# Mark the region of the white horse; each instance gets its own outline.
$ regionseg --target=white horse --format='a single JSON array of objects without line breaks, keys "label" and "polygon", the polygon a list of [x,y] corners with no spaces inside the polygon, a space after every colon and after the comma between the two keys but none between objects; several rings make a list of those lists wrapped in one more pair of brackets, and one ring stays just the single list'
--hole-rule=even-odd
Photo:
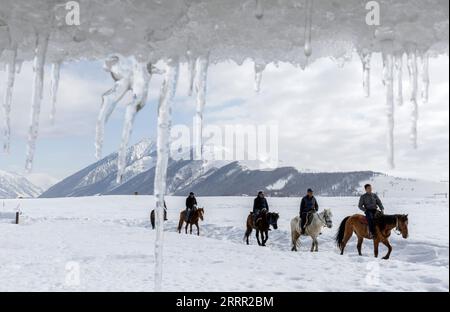
[{"label": "white horse", "polygon": [[[312,214],[312,220],[310,224],[305,227],[305,232],[304,236],[311,236],[312,240],[311,252],[318,252],[318,242],[317,238],[320,234],[323,227],[332,228],[332,214],[329,209],[325,209],[323,212],[319,213],[316,212]],[[291,224],[292,251],[297,251],[297,247],[300,247],[299,240],[301,234],[300,221],[300,217],[298,216],[292,219]]]}]

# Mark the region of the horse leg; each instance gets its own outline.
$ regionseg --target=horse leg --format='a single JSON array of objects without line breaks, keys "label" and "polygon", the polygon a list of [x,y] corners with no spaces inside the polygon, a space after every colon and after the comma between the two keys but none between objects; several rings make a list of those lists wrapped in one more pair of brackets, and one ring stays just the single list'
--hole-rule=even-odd
[{"label": "horse leg", "polygon": [[379,253],[379,244],[380,242],[378,238],[374,238],[373,243],[374,241],[374,254],[375,258],[377,258]]},{"label": "horse leg", "polygon": [[261,233],[266,235],[262,235],[263,243],[263,244],[261,245],[266,246],[266,242],[268,241],[268,231],[263,232]]},{"label": "horse leg", "polygon": [[362,236],[358,235],[357,249],[358,251],[359,256],[362,256],[362,246],[364,238]]},{"label": "horse leg", "polygon": [[193,225],[191,222],[190,227],[190,234],[192,235],[193,230],[192,229]]},{"label": "horse leg", "polygon": [[292,239],[292,246],[293,246],[291,250],[292,251],[297,251],[297,243],[300,236],[297,231],[292,231],[291,235]]},{"label": "horse leg", "polygon": [[259,235],[260,233],[260,232],[257,228],[256,232],[256,236],[258,244],[260,247],[262,245],[260,239]]},{"label": "horse leg", "polygon": [[197,235],[200,236],[200,232],[198,223],[199,222],[195,223],[197,230]]},{"label": "horse leg", "polygon": [[183,218],[180,218],[179,224],[178,227],[178,231],[181,235],[181,230],[183,226],[184,221]]},{"label": "horse leg", "polygon": [[315,243],[315,250],[313,251],[318,252],[319,251],[318,248],[319,243],[318,245],[318,239],[316,238],[314,239]]},{"label": "horse leg", "polygon": [[186,234],[188,234],[188,228],[189,224],[190,223],[186,222],[185,231]]},{"label": "horse leg", "polygon": [[381,259],[388,260],[390,257],[390,255],[392,251],[392,247],[387,238],[384,238],[382,241],[382,242],[388,249],[388,253]]},{"label": "horse leg", "polygon": [[245,233],[246,243],[248,246],[249,244],[249,236],[251,235],[252,231],[252,227],[247,227],[247,229]]},{"label": "horse leg", "polygon": [[309,251],[314,252],[316,244],[316,238],[311,236],[312,240],[311,250]]},{"label": "horse leg", "polygon": [[346,225],[344,236],[340,248],[341,246],[341,255],[345,254],[344,253],[344,250],[346,246],[346,245],[351,238],[353,234],[353,230],[350,225]]}]

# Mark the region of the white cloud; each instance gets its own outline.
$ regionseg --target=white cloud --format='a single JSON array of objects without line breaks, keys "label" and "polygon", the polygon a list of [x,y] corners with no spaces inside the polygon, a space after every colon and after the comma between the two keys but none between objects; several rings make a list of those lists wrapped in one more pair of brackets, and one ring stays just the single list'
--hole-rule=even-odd
[{"label": "white cloud", "polygon": [[[410,115],[411,107],[407,100],[408,80],[405,73],[404,81],[405,93],[405,106],[396,108],[396,150],[397,170],[389,172],[386,160],[386,124],[383,86],[381,80],[381,61],[379,56],[373,59],[372,86],[372,98],[363,98],[361,64],[357,58],[341,69],[332,60],[322,59],[313,64],[304,71],[287,64],[281,64],[278,68],[270,64],[264,73],[261,94],[256,94],[253,89],[253,64],[247,61],[241,66],[228,62],[210,66],[206,118],[206,123],[233,123],[256,124],[278,121],[280,126],[280,158],[284,165],[327,171],[350,170],[375,170],[394,174],[432,179],[448,179],[449,129],[449,88],[448,55],[431,60],[431,73],[430,104],[420,106],[419,133],[419,150],[413,150],[409,143]],[[41,138],[67,137],[88,135],[92,137],[102,94],[113,85],[107,73],[102,73],[100,68],[84,62],[77,70],[77,64],[62,68],[56,126],[51,126],[49,119],[49,95],[46,90],[41,118]],[[28,126],[32,79],[31,64],[25,64],[22,74],[18,77],[14,95],[13,120],[13,135],[25,137]],[[174,107],[176,114],[192,114],[195,107],[195,99],[186,97],[188,84],[186,67],[182,66],[177,100]],[[150,89],[149,100],[157,100],[162,76],[154,76]],[[122,118],[119,111],[113,118]],[[86,74],[82,69],[86,66]]]}]

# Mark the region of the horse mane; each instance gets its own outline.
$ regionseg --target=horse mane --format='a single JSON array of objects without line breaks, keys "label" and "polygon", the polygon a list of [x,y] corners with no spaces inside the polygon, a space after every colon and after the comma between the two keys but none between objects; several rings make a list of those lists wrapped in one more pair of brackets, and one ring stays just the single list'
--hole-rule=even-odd
[{"label": "horse mane", "polygon": [[397,218],[400,216],[398,215],[382,215],[376,218],[376,222],[378,225],[381,231],[384,231],[387,226],[390,225],[396,225],[397,221]]}]

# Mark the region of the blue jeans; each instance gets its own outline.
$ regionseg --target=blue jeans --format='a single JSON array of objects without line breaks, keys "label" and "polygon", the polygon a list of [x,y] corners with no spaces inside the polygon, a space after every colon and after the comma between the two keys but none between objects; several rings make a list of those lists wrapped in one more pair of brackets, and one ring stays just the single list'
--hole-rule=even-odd
[{"label": "blue jeans", "polygon": [[375,236],[375,224],[374,220],[376,211],[368,210],[366,210],[365,213],[368,223],[370,233],[374,236]]}]

